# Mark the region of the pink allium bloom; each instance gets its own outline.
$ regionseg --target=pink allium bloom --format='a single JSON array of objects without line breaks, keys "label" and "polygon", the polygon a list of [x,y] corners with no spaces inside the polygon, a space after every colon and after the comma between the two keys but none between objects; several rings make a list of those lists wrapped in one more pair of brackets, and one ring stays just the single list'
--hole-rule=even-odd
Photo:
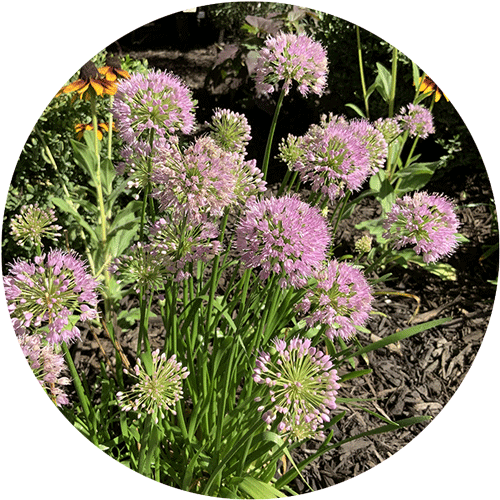
[{"label": "pink allium bloom", "polygon": [[260,50],[256,68],[256,89],[259,94],[266,93],[270,94],[277,90],[279,82],[283,81],[284,91],[287,95],[293,81],[297,82],[299,91],[304,97],[310,92],[321,95],[327,83],[328,63],[326,52],[322,45],[306,35],[285,34],[281,33],[275,37],[269,36],[265,42],[265,47]]},{"label": "pink allium bloom", "polygon": [[212,117],[211,123],[209,125],[211,130],[210,135],[219,146],[226,151],[231,152],[245,153],[247,145],[251,138],[251,130],[246,117],[242,114],[231,111],[227,109],[216,109]]},{"label": "pink allium bloom", "polygon": [[19,245],[23,246],[27,241],[36,245],[42,245],[42,237],[47,237],[55,240],[60,235],[59,231],[62,227],[54,223],[58,221],[53,210],[49,208],[42,209],[37,204],[21,206],[20,213],[15,215],[10,224],[12,237],[17,241]]},{"label": "pink allium bloom", "polygon": [[57,406],[65,405],[69,404],[69,400],[65,392],[62,387],[70,384],[69,378],[60,375],[66,368],[64,357],[61,353],[56,353],[54,349],[54,344],[44,343],[41,335],[37,334],[30,335],[26,334],[18,335],[18,340],[24,355],[27,359],[33,372],[39,381],[40,384]]},{"label": "pink allium bloom", "polygon": [[280,146],[280,156],[288,165],[291,170],[298,171],[302,182],[306,183],[310,182],[313,191],[320,191],[332,200],[343,196],[347,190],[356,191],[360,189],[367,178],[374,173],[376,168],[385,158],[383,153],[377,154],[372,157],[367,143],[360,137],[358,129],[362,126],[351,126],[343,117],[332,117],[330,121],[324,121],[319,125],[312,125],[304,136],[298,138],[291,135]]},{"label": "pink allium bloom", "polygon": [[179,77],[169,72],[152,70],[145,74],[136,73],[129,79],[120,80],[113,104],[112,111],[118,131],[123,140],[130,144],[138,140],[149,143],[149,132],[152,131],[156,137],[164,137],[181,131],[186,134],[192,131],[194,123],[194,105],[191,92]]},{"label": "pink allium bloom", "polygon": [[384,167],[388,152],[388,145],[382,133],[373,125],[365,119],[357,119],[349,121],[349,126],[354,135],[361,139],[368,151],[372,173],[377,173],[379,169]]},{"label": "pink allium bloom", "polygon": [[88,272],[85,263],[73,252],[68,253],[58,250],[51,250],[48,254],[35,257],[33,264],[20,260],[11,265],[8,276],[4,277],[4,286],[10,314],[12,318],[19,321],[18,326],[27,328],[31,326],[38,327],[48,324],[47,340],[52,343],[67,342],[80,337],[80,331],[70,320],[70,316],[78,316],[81,321],[96,318],[98,314],[96,307],[98,300],[96,290],[98,284]]},{"label": "pink allium bloom", "polygon": [[294,338],[287,344],[284,340],[274,339],[275,356],[261,351],[256,361],[256,367],[253,374],[253,379],[256,383],[267,385],[269,389],[268,398],[271,403],[261,405],[258,409],[262,411],[266,410],[261,417],[269,426],[279,414],[283,416],[277,426],[278,432],[289,435],[292,440],[297,441],[314,437],[325,439],[322,431],[325,422],[330,422],[330,412],[336,408],[336,399],[337,391],[340,387],[338,383],[339,377],[329,355],[312,346],[309,339]]},{"label": "pink allium bloom", "polygon": [[457,239],[457,233],[460,223],[455,212],[456,208],[451,201],[442,195],[423,192],[415,192],[413,196],[407,195],[397,200],[382,225],[386,231],[383,236],[394,242],[394,248],[399,249],[411,244],[416,254],[422,254],[425,263],[434,262],[444,256],[448,256],[454,252],[458,244]]},{"label": "pink allium bloom", "polygon": [[308,279],[325,258],[330,241],[330,237],[326,221],[319,210],[303,202],[297,196],[265,199],[260,201],[252,200],[247,203],[246,211],[236,229],[236,248],[245,267],[260,269],[259,276],[263,281],[273,273],[280,274],[280,285],[284,287],[290,285],[296,287],[304,286]]},{"label": "pink allium bloom", "polygon": [[346,263],[332,260],[322,269],[314,274],[318,282],[316,287],[308,291],[301,302],[297,306],[298,310],[309,314],[306,318],[306,322],[309,327],[320,325],[327,325],[326,336],[331,339],[339,336],[348,340],[356,331],[356,326],[363,326],[367,321],[373,299],[369,284],[360,270]]},{"label": "pink allium bloom", "polygon": [[255,160],[246,161],[241,153],[229,152],[218,146],[212,138],[206,136],[198,139],[182,153],[174,142],[169,143],[162,151],[153,169],[152,180],[158,185],[153,192],[153,197],[159,201],[161,211],[171,207],[182,211],[187,210],[193,218],[198,214],[201,219],[204,214],[210,214],[214,217],[221,216],[225,208],[238,203],[243,203],[251,196],[265,190],[266,183],[262,179],[263,174],[256,166]]},{"label": "pink allium bloom", "polygon": [[167,359],[165,354],[156,349],[152,354],[152,367],[149,375],[143,366],[139,357],[132,373],[123,370],[134,379],[135,383],[127,392],[117,392],[117,399],[122,411],[130,411],[139,412],[139,418],[145,414],[153,415],[157,424],[159,418],[166,418],[163,412],[169,411],[176,415],[174,408],[176,403],[183,398],[182,381],[190,374],[181,363],[176,361],[176,354]]},{"label": "pink allium bloom", "polygon": [[424,139],[435,132],[432,113],[425,107],[421,105],[415,105],[411,103],[401,108],[400,113],[397,117],[403,130],[408,131],[410,138],[418,137]]}]

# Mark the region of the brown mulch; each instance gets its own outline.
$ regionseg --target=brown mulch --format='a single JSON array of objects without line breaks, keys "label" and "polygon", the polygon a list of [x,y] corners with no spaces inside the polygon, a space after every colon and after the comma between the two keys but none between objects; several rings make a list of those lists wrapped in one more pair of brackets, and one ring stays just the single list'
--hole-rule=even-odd
[{"label": "brown mulch", "polygon": [[[377,314],[370,316],[368,327],[371,333],[358,336],[362,346],[415,324],[443,317],[452,318],[448,323],[405,340],[400,345],[388,347],[369,353],[367,360],[359,359],[356,369],[372,368],[371,375],[344,382],[338,396],[372,399],[364,407],[392,421],[418,415],[436,416],[457,390],[474,360],[486,330],[492,310],[496,287],[487,280],[496,280],[498,272],[498,252],[483,260],[479,260],[487,246],[498,242],[496,220],[489,206],[493,194],[484,170],[453,172],[425,188],[429,191],[444,192],[459,205],[460,232],[471,241],[461,245],[454,255],[444,260],[457,269],[457,280],[445,281],[417,266],[391,269],[392,279],[383,287],[406,295],[390,294],[377,296],[373,306]],[[312,489],[316,490],[342,482],[375,466],[401,449],[425,428],[428,422],[385,434],[367,437],[348,443],[316,460],[304,471],[303,476]],[[130,53],[133,58],[148,58],[150,66],[171,70],[183,77],[190,88],[201,88],[216,52],[213,47],[185,53],[171,51]],[[108,354],[111,363],[115,362],[111,343],[100,335],[97,340],[87,331],[86,336],[74,348],[76,365],[89,377],[99,369],[99,361],[104,359],[99,346]],[[339,405],[338,411],[346,411],[346,415],[337,425],[333,440],[340,440],[385,424],[381,420],[351,405]],[[353,228],[357,222],[378,216],[375,204],[362,203],[347,225],[342,226],[339,240],[349,246],[361,233]],[[295,451],[295,459],[302,459],[312,454],[320,443],[311,441]],[[126,353],[134,353],[136,332],[130,331],[120,341]],[[304,493],[310,490],[298,477],[293,484],[298,493]],[[161,327],[155,319],[150,326],[161,331]]]}]

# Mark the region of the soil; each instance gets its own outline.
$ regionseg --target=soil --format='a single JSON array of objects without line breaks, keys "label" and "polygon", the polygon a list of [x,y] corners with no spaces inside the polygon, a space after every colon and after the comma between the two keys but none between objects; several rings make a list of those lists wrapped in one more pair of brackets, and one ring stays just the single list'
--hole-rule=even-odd
[{"label": "soil", "polygon": [[[377,295],[374,304],[376,315],[372,315],[367,326],[372,334],[360,334],[359,341],[363,345],[413,325],[437,318],[452,318],[448,323],[410,338],[400,344],[369,353],[367,359],[359,362],[357,369],[372,368],[372,374],[343,383],[339,395],[343,397],[370,398],[364,407],[393,420],[419,415],[437,416],[458,388],[475,358],[486,330],[492,310],[496,287],[491,281],[496,280],[498,273],[498,251],[483,260],[481,256],[489,246],[499,242],[495,214],[490,204],[493,194],[484,168],[458,168],[426,186],[426,191],[444,193],[459,206],[458,214],[462,224],[460,231],[470,242],[461,245],[454,255],[442,261],[453,266],[457,272],[456,280],[446,281],[417,266],[392,268],[393,279],[383,288],[391,293]],[[362,438],[348,443],[318,459],[305,469],[303,476],[312,489],[317,490],[345,481],[375,466],[401,449],[425,428],[427,423],[416,425],[394,432]],[[216,56],[215,46],[184,52],[174,50],[131,52],[131,57],[148,59],[150,67],[170,70],[181,76],[199,97],[208,98],[202,86]],[[337,426],[334,441],[355,435],[385,424],[367,412],[350,406],[339,405],[338,411],[346,411],[346,415]],[[89,331],[73,348],[77,367],[91,377],[94,370],[99,370],[99,360],[103,359],[98,343]],[[341,227],[340,242],[351,245],[360,232],[353,227],[358,222],[377,216],[377,205],[365,202],[359,206],[347,224]],[[312,454],[320,443],[312,440],[295,451],[295,458],[300,459]],[[134,352],[134,331],[119,339],[125,352]],[[109,340],[100,337],[99,342],[113,364],[113,350]],[[299,494],[310,491],[301,479],[296,479],[293,486]],[[160,329],[159,325],[153,321],[150,327]]]}]

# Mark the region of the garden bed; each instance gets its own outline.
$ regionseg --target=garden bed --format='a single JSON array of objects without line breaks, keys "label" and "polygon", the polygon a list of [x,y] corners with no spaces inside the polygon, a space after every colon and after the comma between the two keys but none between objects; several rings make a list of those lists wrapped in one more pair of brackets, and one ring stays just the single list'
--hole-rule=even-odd
[{"label": "garden bed", "polygon": [[[459,205],[460,231],[470,242],[461,245],[455,254],[447,260],[457,271],[455,280],[445,280],[417,266],[392,268],[393,277],[383,288],[389,293],[377,295],[368,325],[371,334],[359,334],[362,346],[417,323],[445,317],[452,319],[445,325],[425,332],[396,345],[369,353],[367,359],[360,360],[358,368],[372,368],[372,374],[342,384],[339,395],[344,397],[373,398],[365,407],[393,420],[419,415],[437,416],[458,388],[475,358],[488,324],[493,305],[496,286],[489,282],[497,278],[498,253],[494,253],[486,259],[480,260],[487,247],[497,242],[496,218],[490,207],[492,193],[484,167],[449,171],[440,179],[427,185],[425,190],[442,192]],[[304,470],[303,477],[314,490],[333,485],[362,473],[394,454],[420,433],[427,424],[419,424],[399,431],[355,440],[321,457]],[[181,76],[194,91],[203,94],[203,106],[210,110],[214,107],[203,89],[204,81],[217,53],[214,46],[203,49],[195,49],[185,53],[175,50],[132,52],[131,57],[148,59],[150,67],[170,70]],[[98,369],[101,360],[115,364],[114,350],[110,341],[100,334],[96,339],[90,331],[85,331],[80,342],[72,347],[76,366],[91,380]],[[339,405],[338,410],[348,412],[337,426],[336,437],[353,436],[380,425],[380,421],[361,409]],[[351,244],[361,233],[354,227],[358,222],[376,217],[378,208],[375,203],[360,204],[347,224],[342,225],[337,243]],[[123,337],[118,330],[117,337],[126,355],[133,360],[137,339],[137,330],[131,330]],[[153,348],[162,335],[161,319],[152,318],[150,322],[150,337]],[[320,442],[310,441],[294,452],[297,458],[304,458],[313,452]],[[301,479],[296,479],[294,488],[301,494],[309,491]],[[130,308],[135,304],[130,303],[123,306]]]}]

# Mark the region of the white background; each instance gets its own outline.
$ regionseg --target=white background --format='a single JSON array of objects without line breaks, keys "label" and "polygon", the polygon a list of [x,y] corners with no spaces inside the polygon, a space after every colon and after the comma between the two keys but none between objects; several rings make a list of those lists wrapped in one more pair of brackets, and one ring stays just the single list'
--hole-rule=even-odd
[{"label": "white background", "polygon": [[[45,1],[10,2],[3,10],[1,36],[2,57],[1,98],[1,202],[2,212],[9,182],[20,152],[34,124],[55,93],[89,58],[118,38],[148,22],[185,8],[199,6],[200,2],[146,1],[104,1],[62,2]],[[499,130],[497,17],[495,1],[458,2],[454,1],[406,2],[398,0],[323,2],[306,0],[302,5],[325,11],[348,20],[376,34],[402,51],[433,77],[451,100],[472,133],[486,166],[497,197],[499,188],[498,157]],[[1,298],[0,377],[2,384],[0,416],[1,470],[0,490],[5,498],[97,498],[145,498],[149,495],[185,497],[193,496],[160,485],[131,472],[99,451],[70,426],[38,387],[19,349],[8,319],[5,304]],[[389,460],[352,480],[311,495],[312,499],[328,498],[333,494],[339,497],[382,499],[446,498],[463,499],[473,497],[494,498],[499,470],[498,393],[499,313],[497,304],[483,344],[473,365],[461,387],[431,425],[413,441]]]}]

